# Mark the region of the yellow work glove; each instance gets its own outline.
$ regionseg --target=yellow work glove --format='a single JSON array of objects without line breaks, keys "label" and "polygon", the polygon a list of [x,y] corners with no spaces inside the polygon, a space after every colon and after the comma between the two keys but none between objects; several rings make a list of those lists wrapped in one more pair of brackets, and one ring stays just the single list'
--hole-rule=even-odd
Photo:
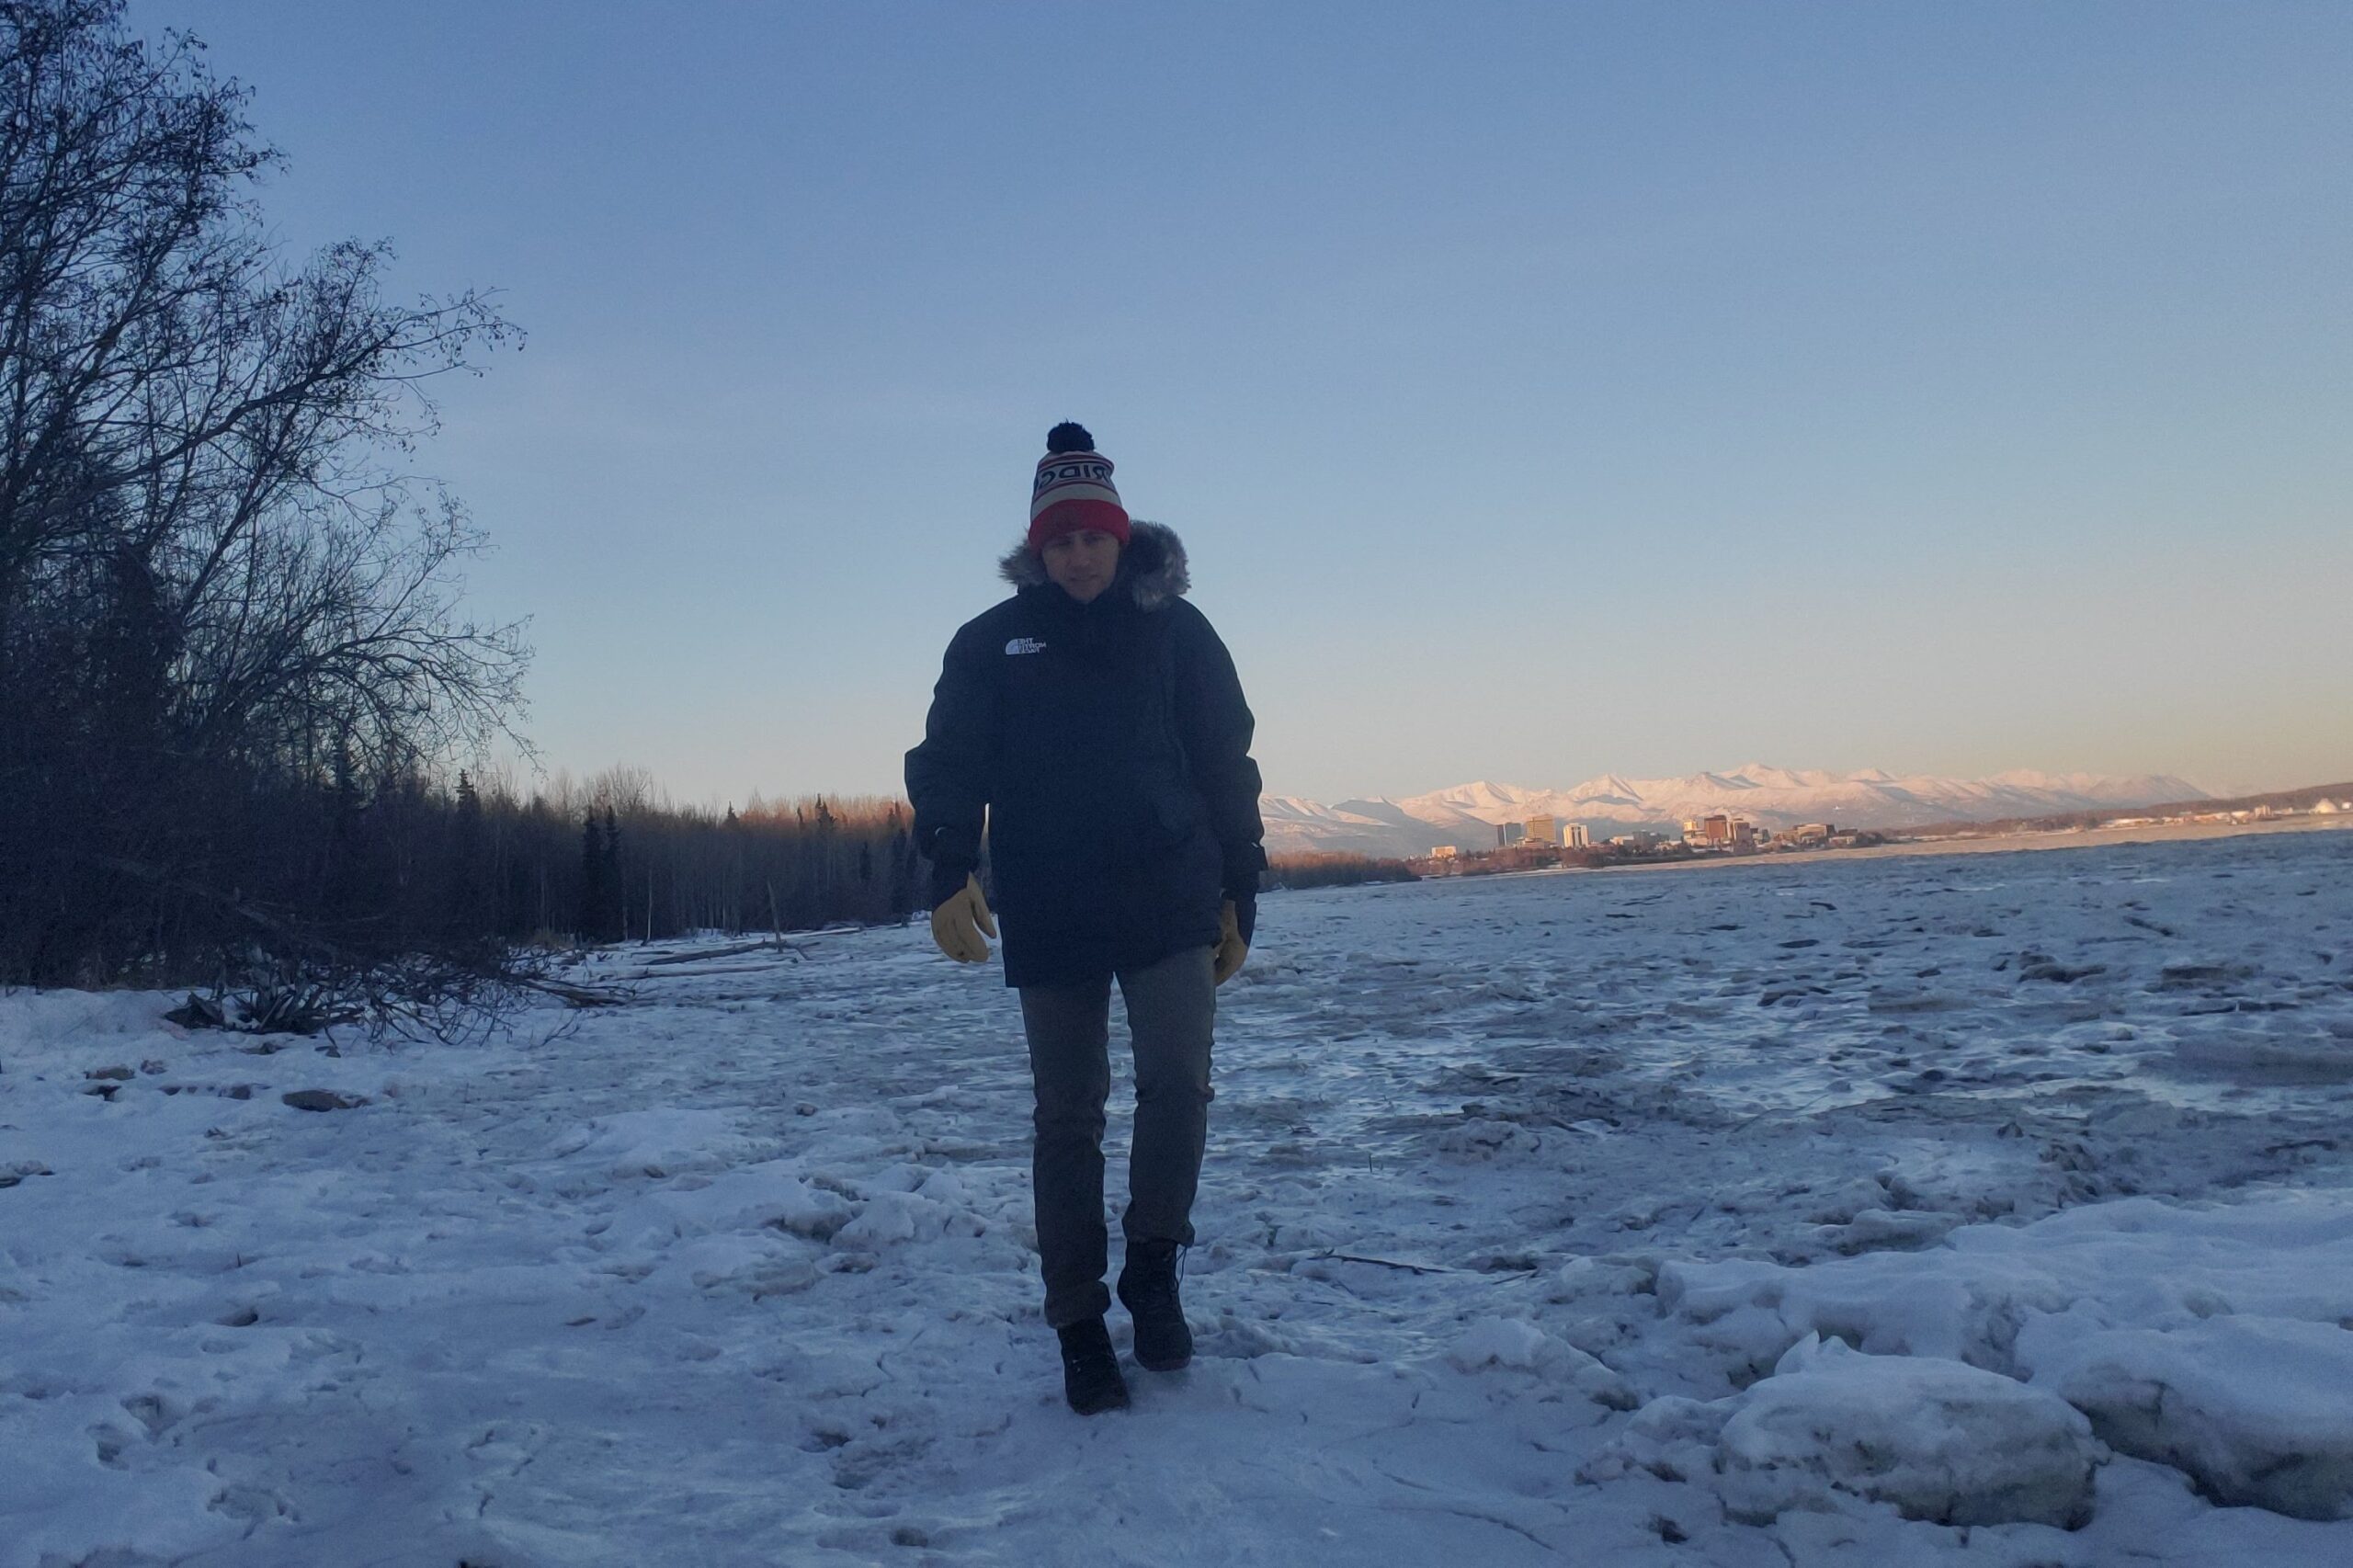
[{"label": "yellow work glove", "polygon": [[991,950],[983,937],[995,937],[998,931],[975,874],[960,890],[930,913],[931,932],[940,950],[957,962],[986,962]]},{"label": "yellow work glove", "polygon": [[1243,967],[1248,949],[1239,932],[1236,906],[1233,900],[1225,900],[1222,905],[1220,936],[1214,949],[1213,971],[1215,984],[1222,985]]}]

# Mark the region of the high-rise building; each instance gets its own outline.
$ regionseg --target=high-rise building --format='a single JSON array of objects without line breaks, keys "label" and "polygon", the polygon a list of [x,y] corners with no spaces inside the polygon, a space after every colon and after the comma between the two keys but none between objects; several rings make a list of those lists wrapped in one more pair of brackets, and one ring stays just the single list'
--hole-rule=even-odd
[{"label": "high-rise building", "polygon": [[1564,825],[1563,837],[1565,846],[1582,848],[1590,846],[1589,832],[1585,824],[1571,823]]},{"label": "high-rise building", "polygon": [[1529,843],[1553,845],[1561,842],[1560,824],[1556,817],[1546,814],[1530,817],[1525,824],[1525,837]]}]

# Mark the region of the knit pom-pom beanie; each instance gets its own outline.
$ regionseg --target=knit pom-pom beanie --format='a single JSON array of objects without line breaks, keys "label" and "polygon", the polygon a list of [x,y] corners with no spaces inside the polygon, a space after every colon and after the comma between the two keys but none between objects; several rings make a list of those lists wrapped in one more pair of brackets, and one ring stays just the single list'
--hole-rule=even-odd
[{"label": "knit pom-pom beanie", "polygon": [[1130,521],[1112,480],[1113,463],[1094,449],[1094,438],[1081,425],[1064,421],[1048,432],[1046,455],[1037,465],[1027,543],[1031,551],[1040,551],[1054,537],[1091,528],[1111,535],[1124,546],[1130,539]]}]

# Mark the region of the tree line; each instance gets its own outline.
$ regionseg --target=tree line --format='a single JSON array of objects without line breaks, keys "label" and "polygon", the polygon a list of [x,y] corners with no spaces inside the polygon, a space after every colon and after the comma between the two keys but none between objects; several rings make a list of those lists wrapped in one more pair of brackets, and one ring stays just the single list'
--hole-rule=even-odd
[{"label": "tree line", "polygon": [[663,938],[699,932],[779,933],[836,923],[903,921],[918,907],[924,876],[912,842],[908,809],[899,801],[819,796],[717,810],[677,806],[656,795],[641,772],[616,769],[578,789],[564,780],[526,797],[501,781],[481,790],[463,775],[440,827],[445,873],[437,897],[456,929],[506,942],[546,946]]},{"label": "tree line", "polygon": [[1351,886],[1377,882],[1414,881],[1420,879],[1405,861],[1343,852],[1295,852],[1272,855],[1264,879],[1266,886],[1296,889],[1326,886]]}]

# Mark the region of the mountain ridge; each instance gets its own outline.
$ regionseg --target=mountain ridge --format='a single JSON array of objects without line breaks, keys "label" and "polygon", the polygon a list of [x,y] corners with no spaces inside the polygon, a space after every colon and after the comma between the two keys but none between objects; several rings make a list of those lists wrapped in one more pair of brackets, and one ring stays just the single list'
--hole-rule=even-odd
[{"label": "mountain ridge", "polygon": [[1480,779],[1407,798],[1363,797],[1329,804],[1300,797],[1267,795],[1261,802],[1270,852],[1341,852],[1393,858],[1423,856],[1440,845],[1469,850],[1493,846],[1496,824],[1544,814],[1584,824],[1597,839],[1634,831],[1677,831],[1685,819],[1726,812],[1776,831],[1817,821],[1860,828],[1888,828],[1939,822],[1986,821],[2211,798],[2196,786],[2169,774],[2126,777],[2014,769],[1979,779],[1895,774],[1875,767],[1845,774],[1751,762],[1729,770],[1711,770],[1674,778],[1633,779],[1610,772],[1562,790]]}]

